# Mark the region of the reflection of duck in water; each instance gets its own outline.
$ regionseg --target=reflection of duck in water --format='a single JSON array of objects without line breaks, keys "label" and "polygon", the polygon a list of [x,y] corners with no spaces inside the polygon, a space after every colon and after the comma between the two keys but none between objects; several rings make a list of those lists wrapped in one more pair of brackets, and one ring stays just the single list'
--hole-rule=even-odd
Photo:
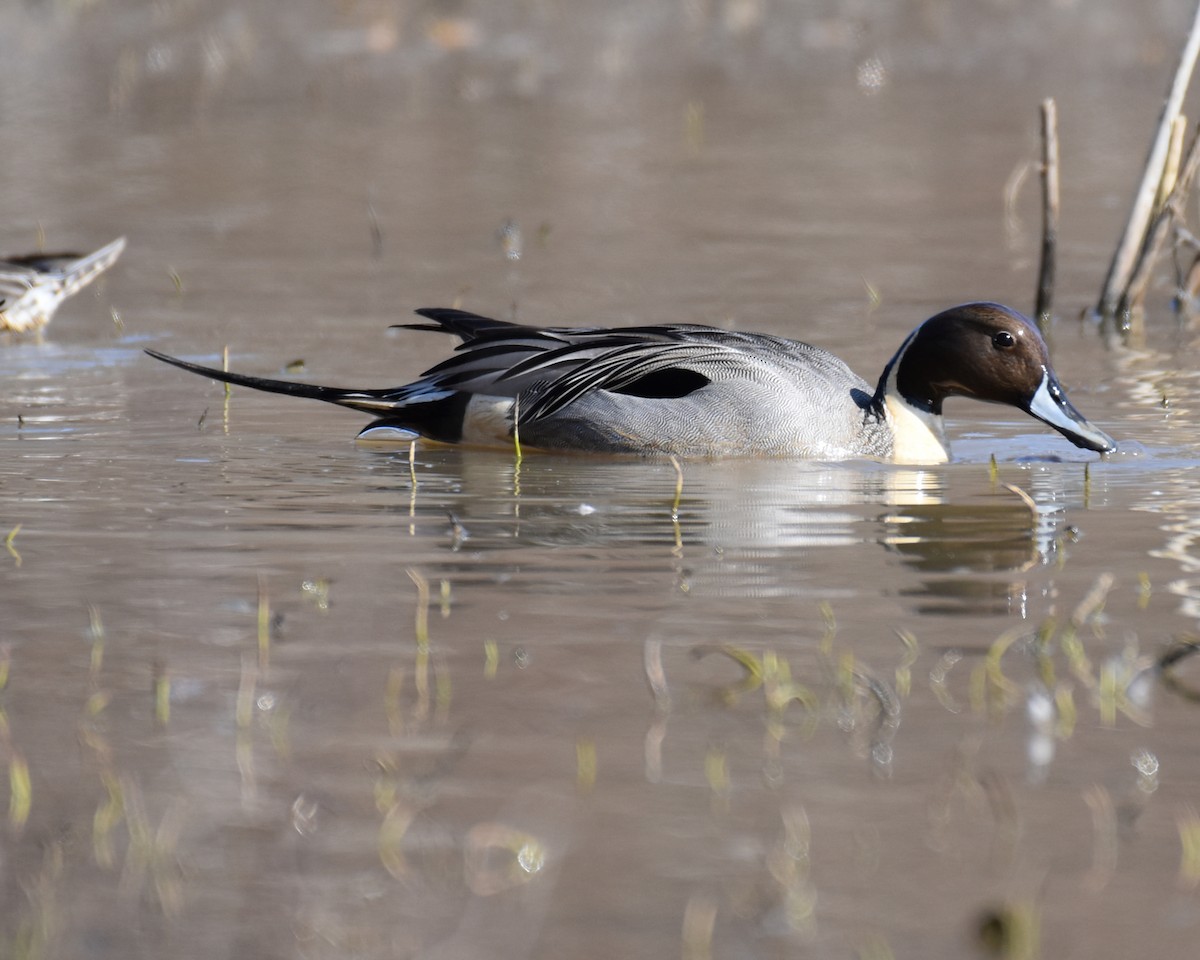
[{"label": "reflection of duck in water", "polygon": [[125,238],[119,238],[90,254],[66,253],[40,253],[0,259],[0,331],[7,330],[17,332],[36,331],[47,325],[62,302],[83,288],[115,263],[125,246]]},{"label": "reflection of duck in water", "polygon": [[515,423],[523,446],[543,449],[705,457],[761,455],[818,459],[877,458],[906,463],[938,463],[949,459],[941,408],[946,397],[963,396],[1014,406],[1053,427],[1078,446],[1103,453],[1117,449],[1115,442],[1076,411],[1061,389],[1040,334],[1027,318],[997,303],[974,303],[950,309],[926,321],[905,340],[873,388],[828,352],[799,341],[688,324],[611,328],[540,328],[493,320],[449,308],[419,310],[431,323],[411,326],[459,335],[464,341],[453,356],[406,385],[382,389],[345,389],[273,380],[220,371],[149,351],[156,358],[223,381],[268,391],[322,399],[381,417],[359,435],[373,440],[381,435],[491,446],[511,445]]}]

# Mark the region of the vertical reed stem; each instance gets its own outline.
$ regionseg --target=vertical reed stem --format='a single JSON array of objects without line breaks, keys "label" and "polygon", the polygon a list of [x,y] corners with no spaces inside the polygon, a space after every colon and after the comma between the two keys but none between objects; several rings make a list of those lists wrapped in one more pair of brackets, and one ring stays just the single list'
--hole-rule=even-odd
[{"label": "vertical reed stem", "polygon": [[1195,178],[1200,169],[1200,127],[1198,127],[1189,146],[1182,170],[1147,231],[1147,235],[1140,249],[1129,280],[1118,302],[1118,313],[1125,317],[1142,302],[1149,284],[1154,265],[1166,241],[1170,226],[1176,217],[1182,216],[1183,208]]},{"label": "vertical reed stem", "polygon": [[1035,313],[1038,324],[1044,332],[1051,319],[1056,269],[1056,251],[1060,203],[1059,180],[1059,160],[1056,101],[1052,98],[1048,98],[1041,103],[1042,149],[1041,173],[1043,204],[1043,225],[1041,259]]},{"label": "vertical reed stem", "polygon": [[1200,2],[1198,2],[1186,43],[1166,99],[1129,218],[1116,250],[1105,281],[1098,308],[1102,316],[1111,317],[1116,313],[1121,292],[1128,287],[1139,249],[1143,246],[1154,209],[1154,202],[1163,172],[1174,118],[1179,114],[1200,49]]}]

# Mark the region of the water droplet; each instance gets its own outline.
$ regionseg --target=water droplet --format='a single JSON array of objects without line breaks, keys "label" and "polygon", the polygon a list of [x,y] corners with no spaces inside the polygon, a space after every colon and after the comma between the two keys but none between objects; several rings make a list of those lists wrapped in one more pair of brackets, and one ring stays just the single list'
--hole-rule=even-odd
[{"label": "water droplet", "polygon": [[879,93],[886,85],[888,80],[886,68],[879,57],[870,57],[859,64],[856,75],[858,88],[864,93],[873,95]]},{"label": "water droplet", "polygon": [[529,874],[536,874],[542,869],[545,863],[545,852],[541,844],[532,839],[521,847],[517,855],[517,862],[521,869]]}]

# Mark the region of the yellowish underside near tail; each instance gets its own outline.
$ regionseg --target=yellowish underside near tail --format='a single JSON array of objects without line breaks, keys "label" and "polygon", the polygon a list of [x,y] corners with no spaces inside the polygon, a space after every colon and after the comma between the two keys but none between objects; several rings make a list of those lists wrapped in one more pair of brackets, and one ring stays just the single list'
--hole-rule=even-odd
[{"label": "yellowish underside near tail", "polygon": [[464,414],[461,443],[489,446],[511,444],[511,414],[513,403],[512,399],[483,396],[473,396],[469,402]]}]

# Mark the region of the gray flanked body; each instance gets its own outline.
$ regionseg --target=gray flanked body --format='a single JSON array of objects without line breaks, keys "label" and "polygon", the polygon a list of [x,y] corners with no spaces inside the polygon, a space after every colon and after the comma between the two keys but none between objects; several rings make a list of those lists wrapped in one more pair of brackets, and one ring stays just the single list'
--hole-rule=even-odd
[{"label": "gray flanked body", "polygon": [[683,348],[673,363],[707,378],[709,382],[680,397],[647,397],[601,389],[588,391],[547,417],[521,417],[521,443],[540,448],[709,458],[754,455],[833,460],[861,457],[889,459],[892,451],[892,436],[879,410],[873,408],[874,388],[834,355],[808,344],[771,336],[692,329],[689,343],[704,347],[691,359]]},{"label": "gray flanked body", "polygon": [[493,320],[457,310],[431,309],[416,311],[431,322],[410,326],[457,335],[463,340],[452,356],[407,385],[391,388],[349,389],[267,379],[217,370],[148,350],[154,357],[215,379],[278,393],[315,398],[375,414],[379,419],[359,435],[493,446],[512,444],[517,433],[523,448],[688,457],[771,456],[831,460],[865,457],[908,463],[939,463],[950,458],[942,418],[942,402],[952,395],[1011,405],[1050,425],[1078,446],[1105,453],[1117,448],[1112,439],[1086,421],[1069,403],[1051,367],[1046,347],[1034,324],[1015,311],[994,303],[974,303],[946,310],[917,327],[891,359],[874,388],[830,353],[800,341],[689,324],[671,324],[624,328],[541,328]]}]

